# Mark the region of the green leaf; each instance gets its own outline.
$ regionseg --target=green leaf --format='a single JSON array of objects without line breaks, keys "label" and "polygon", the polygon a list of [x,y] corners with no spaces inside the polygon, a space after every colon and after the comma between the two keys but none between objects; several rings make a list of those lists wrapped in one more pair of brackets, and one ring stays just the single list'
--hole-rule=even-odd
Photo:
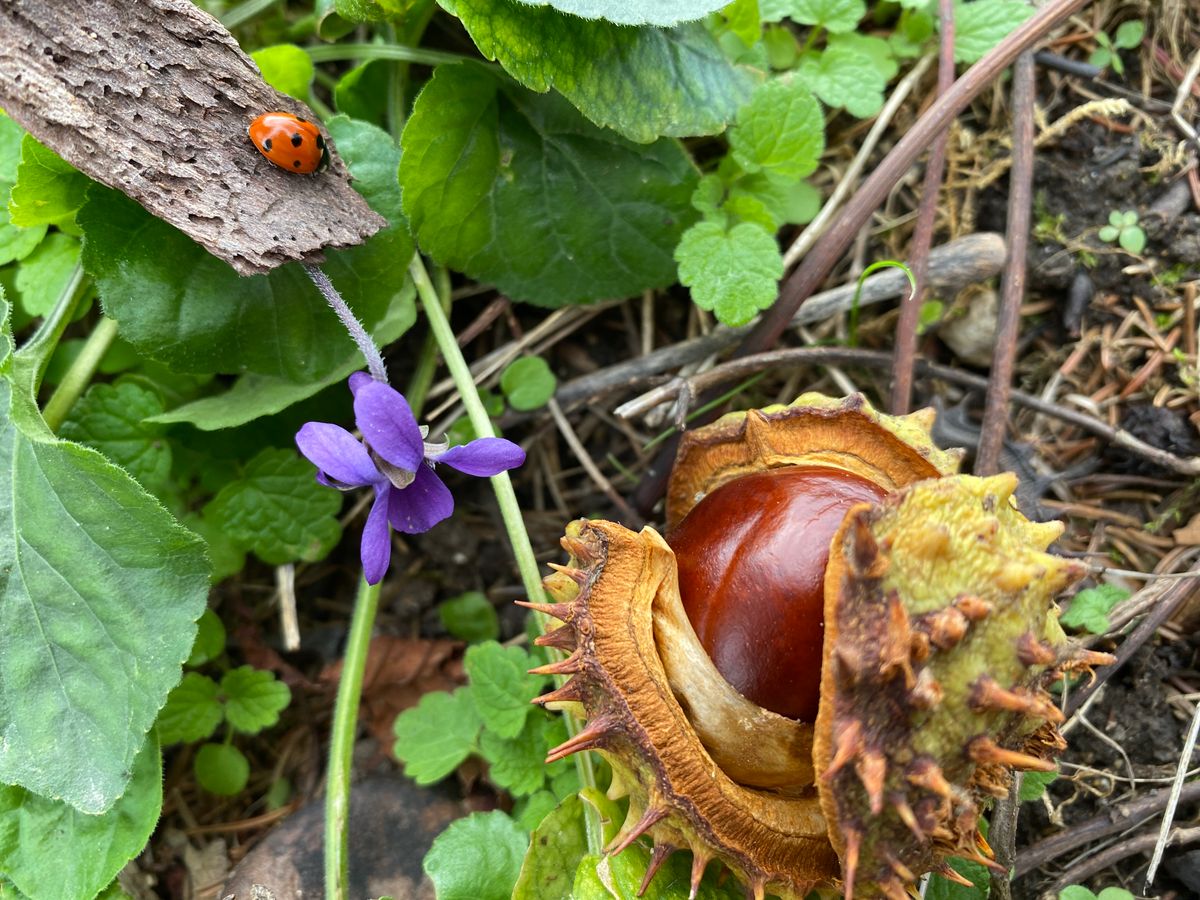
[{"label": "green leaf", "polygon": [[489,777],[492,782],[515,796],[531,794],[541,788],[553,769],[543,762],[549,750],[568,738],[561,716],[552,717],[545,714],[534,713],[516,738],[501,738],[493,730],[484,730],[480,742],[480,753],[490,765]]},{"label": "green leaf", "polygon": [[438,610],[443,625],[450,634],[459,639],[470,642],[477,642],[497,639],[499,635],[499,622],[496,610],[483,593],[476,591],[469,591],[440,603]]},{"label": "green leaf", "polygon": [[823,102],[832,107],[841,107],[856,117],[865,118],[875,115],[882,108],[885,80],[869,56],[854,47],[845,44],[831,47],[823,52],[806,54],[796,72],[797,79],[812,90]]},{"label": "green leaf", "polygon": [[386,121],[387,111],[387,99],[393,63],[383,60],[371,60],[347,71],[338,81],[334,88],[334,100],[338,111],[354,119],[365,121],[382,127]]},{"label": "green leaf", "polygon": [[1117,887],[1105,887],[1097,896],[1097,900],[1133,900],[1133,894],[1129,891],[1123,888]]},{"label": "green leaf", "polygon": [[1060,624],[1073,628],[1082,628],[1094,634],[1102,634],[1108,631],[1110,626],[1108,614],[1116,605],[1129,597],[1130,593],[1126,589],[1110,584],[1103,584],[1080,591],[1072,598],[1070,608],[1060,616]]},{"label": "green leaf", "polygon": [[188,672],[168,696],[166,704],[159,714],[156,727],[160,739],[164,745],[195,742],[210,737],[224,718],[224,709],[218,698],[218,686],[211,678],[194,672]]},{"label": "green leaf", "polygon": [[1128,210],[1121,214],[1118,222],[1113,224],[1118,224],[1122,227],[1128,227],[1136,225],[1138,221],[1138,213],[1134,210]]},{"label": "green leaf", "polygon": [[29,226],[70,222],[83,203],[85,192],[91,181],[29,135],[25,135],[21,148],[21,158],[9,203],[9,214],[14,225]]},{"label": "green leaf", "polygon": [[974,63],[994,47],[1008,34],[1032,14],[1033,8],[1023,0],[983,0],[979,2],[968,2],[957,0],[954,4],[955,42],[954,46],[955,62]]},{"label": "green leaf", "polygon": [[1095,894],[1089,889],[1081,885],[1072,885],[1062,889],[1059,894],[1059,900],[1098,900]]},{"label": "green leaf", "polygon": [[1139,227],[1135,226],[1125,228],[1121,230],[1118,240],[1120,246],[1130,254],[1139,254],[1145,249],[1146,241],[1146,236],[1144,231]]},{"label": "green leaf", "polygon": [[246,734],[254,734],[277,723],[281,711],[287,707],[291,699],[291,693],[288,685],[276,679],[274,673],[244,665],[225,673],[221,681],[220,687],[225,699],[225,716],[230,725],[237,730]]},{"label": "green leaf", "polygon": [[[650,860],[650,852],[641,845],[634,845],[615,857],[586,856],[580,861],[571,896],[573,900],[638,900],[680,900],[689,896],[690,860],[684,854],[676,854],[665,862],[644,893],[639,895],[639,889]],[[741,900],[745,895],[736,878],[725,878],[720,886],[712,874],[702,882],[695,896],[698,900]]]},{"label": "green leaf", "polygon": [[560,801],[551,790],[540,790],[526,797],[517,798],[514,803],[512,815],[515,820],[522,829],[528,831],[534,831],[548,814],[554,810]]},{"label": "green leaf", "polygon": [[789,17],[802,24],[822,26],[832,34],[836,34],[854,31],[866,12],[866,6],[863,0],[791,0]]},{"label": "green leaf", "polygon": [[931,875],[925,895],[925,900],[984,900],[989,896],[990,876],[987,869],[980,864],[952,856],[947,861],[953,869],[971,881],[974,887],[963,886],[935,874]]},{"label": "green leaf", "polygon": [[244,568],[246,552],[222,530],[221,526],[198,514],[190,514],[184,518],[185,524],[203,539],[207,546],[208,556],[212,565],[211,581],[214,585],[228,577],[239,572]]},{"label": "green leaf", "polygon": [[5,360],[0,338],[0,424],[0,520],[0,604],[0,708],[0,782],[20,785],[44,796],[61,798],[85,813],[105,813],[124,791],[133,761],[188,656],[208,592],[208,571],[201,540],[181,526],[126,473],[90,449],[54,438],[27,405],[29,395],[11,388],[13,359]]},{"label": "green leaf", "polygon": [[[132,764],[132,775],[122,796],[104,815],[84,815],[64,801],[48,799],[18,787],[0,785],[0,874],[13,882],[22,894],[40,900],[74,900],[96,896],[113,880],[124,865],[144,848],[159,818],[162,800],[162,765],[158,742],[151,736],[144,741]],[[0,886],[0,897],[9,894]]]},{"label": "green leaf", "polygon": [[1108,220],[1109,224],[1118,228],[1123,226],[1125,222],[1123,213],[1117,210],[1113,210],[1109,214]]},{"label": "green leaf", "polygon": [[434,842],[423,862],[423,868],[434,884],[438,900],[510,900],[528,844],[528,836],[501,810],[488,813],[476,813],[452,823]]},{"label": "green leaf", "polygon": [[827,44],[828,48],[845,47],[854,50],[871,60],[873,66],[885,83],[891,80],[898,72],[899,68],[892,47],[887,40],[873,35],[852,32],[831,36]]},{"label": "green leaf", "polygon": [[729,140],[733,157],[746,172],[767,170],[786,177],[801,178],[814,172],[824,148],[824,123],[821,106],[808,88],[791,79],[777,79],[765,83],[756,89],[749,102],[739,111],[736,125],[730,131]]},{"label": "green leaf", "polygon": [[511,900],[545,900],[545,898],[570,896],[574,873],[583,857],[587,854],[587,838],[583,815],[583,804],[578,796],[569,796],[544,818],[532,833],[530,843]]},{"label": "green leaf", "polygon": [[1130,49],[1138,47],[1143,40],[1145,29],[1145,23],[1137,18],[1123,22],[1117,29],[1114,36],[1113,43],[1117,48]]},{"label": "green leaf", "polygon": [[458,688],[453,693],[429,692],[422,696],[418,705],[403,712],[395,720],[394,729],[397,739],[394,746],[394,754],[404,762],[405,774],[421,785],[437,782],[451,773],[474,751],[482,724],[469,688]]},{"label": "green leaf", "polygon": [[809,183],[780,177],[768,171],[747,176],[734,184],[730,191],[731,200],[744,193],[759,198],[768,208],[777,222],[789,224],[806,224],[814,218],[820,210],[822,199],[818,190]]},{"label": "green leaf", "polygon": [[695,170],[677,142],[663,140],[647,146],[636,145],[586,122],[558,97],[533,95],[477,66],[440,66],[418,98],[404,132],[400,175],[404,206],[422,249],[444,265],[496,286],[515,298],[550,306],[609,297],[625,297],[675,282],[676,275],[671,253],[683,229],[696,217],[688,202],[696,182]]},{"label": "green leaf", "polygon": [[545,680],[543,676],[530,675],[526,672],[534,663],[521,647],[503,647],[493,641],[468,647],[464,659],[464,666],[471,683],[471,694],[485,727],[501,737],[513,738],[520,734],[528,714],[535,710],[530,702],[538,693]]},{"label": "green leaf", "polygon": [[43,316],[52,309],[73,277],[80,258],[80,243],[78,239],[60,232],[50,234],[24,259],[17,271],[15,284],[21,308],[30,316]]},{"label": "green leaf", "polygon": [[0,110],[0,182],[16,182],[22,142],[25,131],[15,122]]},{"label": "green leaf", "polygon": [[721,9],[721,17],[724,21],[724,26],[741,41],[744,46],[748,48],[754,45],[762,35],[762,28],[758,5],[758,0],[735,0]]},{"label": "green leaf", "polygon": [[633,141],[650,142],[661,136],[679,137],[719,133],[731,121],[753,85],[755,77],[749,70],[731,66],[706,28],[698,22],[669,29],[635,27],[568,16],[550,8],[528,6],[513,0],[454,0],[453,9],[486,59],[499,61],[506,71],[524,86],[540,93],[554,88],[596,125],[611,128]]},{"label": "green leaf", "polygon": [[315,72],[314,66],[310,56],[301,48],[293,44],[279,44],[254,51],[251,55],[254,61],[258,66],[266,82],[281,92],[302,101],[308,101],[310,94],[310,88]]},{"label": "green leaf", "polygon": [[934,17],[926,10],[904,9],[893,32],[888,39],[889,46],[898,58],[912,58],[922,55],[925,46],[934,35]]},{"label": "green leaf", "polygon": [[222,796],[232,796],[241,792],[245,787],[249,777],[249,762],[241,751],[231,745],[212,743],[207,743],[200,746],[194,759],[193,770],[197,780],[201,787],[210,792]]},{"label": "green leaf", "polygon": [[641,25],[670,26],[678,23],[697,20],[725,6],[728,0],[554,0],[553,0],[520,0],[524,4],[535,7],[548,6],[567,14],[588,19],[601,19],[626,25]]},{"label": "green leaf", "polygon": [[156,392],[135,382],[128,381],[115,384],[93,384],[75,405],[59,431],[62,437],[93,447],[126,470],[148,490],[155,491],[165,485],[170,478],[172,458],[171,447],[165,437],[165,427],[143,421],[163,411],[161,398]]},{"label": "green leaf", "polygon": [[0,181],[0,266],[6,265],[10,262],[23,259],[38,246],[46,234],[47,228],[44,224],[27,228],[19,227],[11,224],[7,204],[2,201],[8,196],[12,186],[10,182]]},{"label": "green leaf", "polygon": [[342,530],[336,518],[342,502],[340,494],[316,482],[312,465],[290,450],[267,447],[247,463],[241,477],[223,487],[204,509],[203,514],[219,525],[233,538],[268,564],[277,565],[297,560],[313,561],[322,558],[338,541]]},{"label": "green leaf", "polygon": [[1108,225],[1100,228],[1098,232],[1098,236],[1101,241],[1112,242],[1118,238],[1120,234],[1120,229],[1112,225]]},{"label": "green leaf", "polygon": [[206,609],[198,621],[198,632],[186,665],[190,667],[196,667],[215,659],[224,652],[226,639],[226,629],[220,617],[211,609]]},{"label": "green leaf", "polygon": [[735,326],[749,322],[757,312],[770,306],[776,298],[778,279],[783,275],[783,263],[774,237],[760,226],[750,223],[739,224],[728,230],[713,222],[701,222],[686,232],[676,251],[680,282],[690,288],[694,302],[703,309],[712,310],[723,324]]},{"label": "green leaf", "polygon": [[544,358],[537,356],[526,356],[518,359],[505,368],[501,376],[500,385],[509,405],[515,410],[526,411],[537,409],[545,405],[554,394],[557,384],[556,378]]},{"label": "green leaf", "polygon": [[1049,772],[1026,771],[1022,775],[1019,793],[1019,802],[1024,803],[1036,800],[1043,796],[1046,792],[1048,785],[1059,776],[1058,770]]},{"label": "green leaf", "polygon": [[788,28],[780,26],[771,26],[765,30],[762,41],[767,51],[769,63],[773,69],[789,69],[794,66],[799,56],[799,45],[793,32]]}]

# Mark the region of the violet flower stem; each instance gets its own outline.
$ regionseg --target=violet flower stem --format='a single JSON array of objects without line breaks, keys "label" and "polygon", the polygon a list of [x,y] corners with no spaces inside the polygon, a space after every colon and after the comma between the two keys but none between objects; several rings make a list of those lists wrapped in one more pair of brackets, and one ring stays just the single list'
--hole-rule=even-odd
[{"label": "violet flower stem", "polygon": [[385,364],[375,343],[323,271],[319,267],[305,264],[304,269],[327,303],[337,316],[363,355],[372,378],[386,384],[388,380]]},{"label": "violet flower stem", "polygon": [[324,853],[325,895],[330,900],[349,900],[348,883],[348,844],[352,759],[357,727],[357,716],[369,647],[380,594],[380,584],[371,585],[362,579],[355,602],[334,709],[326,783]]},{"label": "violet flower stem", "polygon": [[[409,270],[431,330],[437,341],[444,360],[459,392],[470,421],[478,437],[495,437],[495,432],[467,363],[462,353],[436,290],[419,256],[414,254]],[[508,472],[502,472],[490,479],[527,595],[531,601],[545,602],[540,571]],[[602,831],[597,812],[590,804],[584,803],[585,820],[589,851],[599,854],[603,844]],[[574,756],[581,783],[585,788],[595,788],[596,784],[590,752],[580,752]],[[570,714],[563,713],[569,735],[573,736],[579,729],[578,723]],[[540,632],[546,631],[547,616],[534,612]]]}]

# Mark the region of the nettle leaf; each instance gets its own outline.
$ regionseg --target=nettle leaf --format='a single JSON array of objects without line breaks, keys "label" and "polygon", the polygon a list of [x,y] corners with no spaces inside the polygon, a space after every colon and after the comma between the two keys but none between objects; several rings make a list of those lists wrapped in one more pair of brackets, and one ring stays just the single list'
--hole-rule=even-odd
[{"label": "nettle leaf", "polygon": [[499,810],[486,813],[476,813],[452,823],[434,842],[423,862],[423,868],[434,884],[438,900],[510,900],[529,841],[528,837],[509,816]]},{"label": "nettle leaf", "polygon": [[302,101],[308,100],[315,69],[311,58],[305,50],[293,44],[281,44],[262,48],[253,52],[251,57],[258,66],[265,81],[279,91]]},{"label": "nettle leaf", "polygon": [[887,82],[869,56],[852,46],[843,44],[831,47],[823,52],[806,54],[796,72],[796,78],[808,87],[828,106],[845,108],[851,115],[861,118],[873,117],[881,109],[884,101],[883,92]]},{"label": "nettle leaf", "polygon": [[221,680],[220,689],[225,701],[224,711],[226,719],[232,727],[246,734],[254,734],[277,723],[281,711],[287,707],[291,699],[291,693],[288,685],[276,679],[274,673],[247,665],[243,665],[226,673]]},{"label": "nettle leaf", "polygon": [[683,137],[719,133],[731,121],[758,77],[750,70],[731,65],[703,24],[695,23],[668,29],[634,27],[565,15],[551,8],[529,6],[514,0],[455,0],[450,11],[460,19],[485,58],[500,62],[506,71],[526,87],[541,93],[554,88],[592,122],[612,129],[634,141],[647,143],[661,136]]},{"label": "nettle leaf", "polygon": [[949,880],[937,874],[931,874],[925,896],[925,900],[979,900],[988,896],[990,877],[988,870],[982,865],[973,861],[952,857],[947,860],[951,868],[972,882],[973,887],[968,887]]},{"label": "nettle leaf", "polygon": [[1030,802],[1036,800],[1045,795],[1048,786],[1059,776],[1060,772],[1056,770],[1049,772],[1027,771],[1022,773],[1018,799],[1020,803]]},{"label": "nettle leaf", "polygon": [[469,591],[443,602],[438,607],[439,616],[443,625],[450,634],[457,638],[470,642],[493,640],[499,638],[499,626],[498,615],[495,608],[483,593],[476,591]]},{"label": "nettle leaf", "polygon": [[513,738],[520,734],[528,714],[536,710],[530,703],[545,683],[545,676],[529,675],[527,670],[534,665],[527,652],[519,647],[504,647],[493,641],[468,647],[464,659],[464,666],[471,683],[471,694],[486,728],[505,738]]},{"label": "nettle leaf", "polygon": [[1033,7],[1023,0],[979,0],[972,2],[957,0],[954,4],[954,56],[957,63],[975,63],[1034,12]]},{"label": "nettle leaf", "polygon": [[[560,801],[551,790],[540,790],[526,797],[517,798],[514,802],[512,816],[523,830],[532,831],[536,829],[549,813],[555,809]],[[512,897],[516,900],[529,895],[523,895],[519,884]],[[539,900],[538,895],[534,894],[528,900]]]},{"label": "nettle leaf", "polygon": [[497,287],[514,298],[550,306],[609,297],[624,297],[673,283],[676,277],[672,251],[683,229],[696,217],[688,202],[696,181],[695,169],[677,142],[666,140],[639,146],[587,122],[557,95],[534,95],[476,65],[440,66],[417,99],[402,138],[403,150],[400,172],[404,207],[421,247],[442,264]]},{"label": "nettle leaf", "polygon": [[511,739],[501,738],[493,730],[484,730],[480,742],[480,753],[489,764],[489,780],[515,796],[529,795],[542,787],[546,779],[562,771],[568,764],[562,760],[547,766],[544,761],[548,751],[568,739],[562,716],[551,716],[544,713],[532,713],[520,734]]},{"label": "nettle leaf", "polygon": [[703,222],[692,227],[683,237],[676,252],[681,283],[690,288],[694,302],[703,309],[714,311],[719,321],[732,326],[746,324],[760,311],[770,306],[776,298],[778,281],[783,273],[782,259],[774,237],[758,224],[742,223],[727,229],[716,222]]},{"label": "nettle leaf", "polygon": [[770,230],[774,230],[781,224],[805,224],[815,218],[821,207],[821,193],[808,182],[780,176],[768,171],[742,176],[729,188],[728,203],[735,207],[739,198],[746,197],[757,199],[765,206],[775,224]]},{"label": "nettle leaf", "polygon": [[224,709],[218,697],[219,686],[209,677],[193,672],[188,672],[168,696],[166,704],[159,714],[156,727],[160,739],[164,745],[195,742],[210,737],[224,719]]},{"label": "nettle leaf", "polygon": [[869,59],[886,84],[900,71],[892,47],[885,39],[872,35],[851,32],[831,36],[827,44],[828,48],[847,47],[857,51]]},{"label": "nettle leaf", "polygon": [[724,7],[730,0],[519,0],[524,4],[535,7],[548,6],[567,14],[590,19],[601,19],[625,25],[643,25],[668,26],[700,19]]},{"label": "nettle leaf", "polygon": [[[0,468],[9,476],[0,480],[0,617],[0,731],[0,782],[19,785],[43,796],[61,798],[84,813],[105,813],[124,791],[133,761],[189,654],[208,591],[208,568],[200,539],[182,527],[137,482],[94,450],[52,437],[5,378],[0,378]],[[13,367],[0,358],[0,376]]]},{"label": "nettle leaf", "polygon": [[203,510],[204,516],[219,524],[231,537],[268,564],[277,565],[297,560],[311,561],[322,558],[338,541],[342,529],[336,518],[342,502],[338,492],[320,484],[314,479],[312,466],[292,450],[267,447],[248,462],[240,478],[224,486]]},{"label": "nettle leaf", "polygon": [[224,652],[226,640],[226,629],[220,617],[211,609],[206,609],[197,623],[198,629],[196,638],[186,665],[196,667],[217,658]]},{"label": "nettle leaf", "polygon": [[92,182],[27,133],[21,143],[21,156],[16,179],[9,202],[9,213],[13,224],[23,226],[68,223],[83,204],[86,190]]},{"label": "nettle leaf", "polygon": [[853,32],[866,13],[866,4],[861,0],[791,0],[786,5],[788,9],[787,16],[798,23],[823,27],[832,34]]},{"label": "nettle leaf", "polygon": [[542,820],[532,833],[529,850],[526,854],[511,900],[542,900],[549,897],[570,897],[574,873],[588,849],[582,801],[575,795],[566,798]]},{"label": "nettle leaf", "polygon": [[554,394],[557,385],[557,381],[545,358],[536,356],[518,358],[504,370],[501,376],[500,385],[510,406],[515,410],[526,411],[540,408],[545,405]]},{"label": "nettle leaf", "polygon": [[145,487],[152,491],[166,483],[170,477],[172,452],[163,426],[144,422],[148,418],[163,412],[163,404],[157,392],[133,381],[126,381],[118,384],[93,384],[72,408],[60,431],[61,437],[93,447],[126,470]]},{"label": "nettle leaf", "polygon": [[748,172],[766,170],[795,178],[807,176],[815,170],[824,148],[824,121],[820,105],[809,89],[797,82],[785,79],[778,79],[764,83],[757,88],[748,103],[739,111],[737,122],[728,134],[733,158]]},{"label": "nettle leaf", "polygon": [[453,772],[476,748],[482,722],[469,688],[458,688],[452,693],[436,691],[424,694],[417,706],[404,711],[396,719],[393,727],[397,738],[394,747],[394,754],[404,762],[404,773],[421,786],[437,782]]},{"label": "nettle leaf", "polygon": [[[146,739],[132,763],[132,775],[124,793],[108,811],[101,815],[85,815],[64,801],[48,799],[20,787],[0,785],[0,875],[14,884],[22,894],[42,900],[71,900],[98,895],[113,880],[126,863],[141,851],[158,821],[162,800],[162,767],[158,741],[152,736]],[[0,896],[8,896],[1,887]]]},{"label": "nettle leaf", "polygon": [[1072,599],[1070,607],[1060,618],[1061,624],[1072,628],[1081,628],[1095,634],[1104,634],[1110,629],[1108,614],[1116,605],[1131,596],[1129,591],[1116,585],[1102,584],[1095,587],[1079,591]]},{"label": "nettle leaf", "polygon": [[241,751],[232,745],[213,743],[206,743],[198,748],[193,764],[193,771],[199,784],[207,791],[222,796],[232,796],[241,792],[245,787],[249,777],[249,762]]},{"label": "nettle leaf", "polygon": [[78,239],[59,231],[49,235],[26,257],[17,271],[14,285],[16,289],[20,306],[29,316],[43,316],[52,309],[73,277],[80,258],[80,243]]}]

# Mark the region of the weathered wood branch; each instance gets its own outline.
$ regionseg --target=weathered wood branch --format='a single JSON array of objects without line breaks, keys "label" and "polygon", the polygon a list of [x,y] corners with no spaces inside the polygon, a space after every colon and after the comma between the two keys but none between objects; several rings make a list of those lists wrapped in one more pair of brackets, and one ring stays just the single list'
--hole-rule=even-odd
[{"label": "weathered wood branch", "polygon": [[256,151],[246,135],[249,122],[262,111],[283,110],[314,120],[307,107],[267,86],[253,63],[219,22],[186,0],[0,0],[0,107],[37,138],[85,174],[134,198],[153,214],[175,226],[243,274],[261,273],[289,261],[320,262],[322,249],[359,244],[386,224],[351,187],[348,172],[331,144],[331,169],[313,176],[295,175],[274,167]]}]

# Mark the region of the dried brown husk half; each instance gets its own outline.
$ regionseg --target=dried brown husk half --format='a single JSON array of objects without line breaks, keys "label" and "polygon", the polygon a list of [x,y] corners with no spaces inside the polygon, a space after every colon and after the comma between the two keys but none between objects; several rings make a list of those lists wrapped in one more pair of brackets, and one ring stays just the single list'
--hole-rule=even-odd
[{"label": "dried brown husk half", "polygon": [[811,465],[844,469],[888,488],[885,502],[851,509],[833,542],[826,582],[826,634],[822,660],[799,660],[798,665],[822,665],[822,700],[816,723],[793,722],[750,703],[723,680],[699,644],[680,602],[674,553],[651,527],[636,533],[608,521],[571,522],[563,542],[572,559],[545,581],[555,603],[540,607],[565,623],[538,641],[571,654],[541,671],[572,677],[541,702],[575,708],[588,722],[577,735],[549,755],[552,760],[586,748],[601,752],[614,769],[613,795],[629,795],[629,814],[608,852],[617,852],[644,835],[655,844],[652,868],[677,848],[693,852],[693,894],[709,860],[719,859],[746,884],[749,894],[797,900],[816,888],[863,896],[901,897],[920,873],[943,870],[947,854],[989,857],[976,826],[985,798],[1006,788],[1012,767],[1038,768],[1062,744],[1054,725],[1060,717],[1042,687],[1062,668],[1104,661],[1068,646],[1050,598],[1080,573],[1076,566],[1043,552],[1061,528],[1030,523],[1012,505],[1013,477],[986,480],[954,475],[961,454],[938,450],[930,440],[931,411],[896,418],[879,414],[859,395],[840,401],[810,393],[788,406],[729,415],[686,436],[668,492],[668,523],[676,523],[707,493],[735,478],[773,467]]}]

